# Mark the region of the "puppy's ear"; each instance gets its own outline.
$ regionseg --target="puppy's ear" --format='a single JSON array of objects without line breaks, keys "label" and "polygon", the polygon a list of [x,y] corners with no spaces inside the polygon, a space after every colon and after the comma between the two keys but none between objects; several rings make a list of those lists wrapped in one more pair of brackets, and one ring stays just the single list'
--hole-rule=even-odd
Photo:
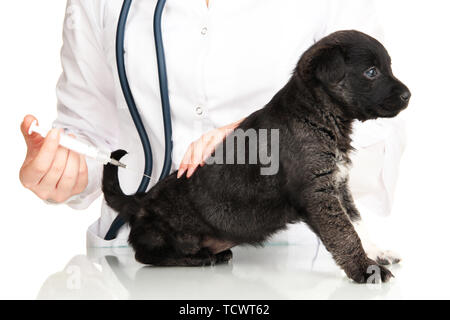
[{"label": "puppy's ear", "polygon": [[334,44],[331,45],[327,44],[320,44],[320,42],[305,52],[299,62],[297,69],[298,74],[308,83],[322,83],[325,85],[337,84],[345,75],[345,60],[340,48]]},{"label": "puppy's ear", "polygon": [[345,61],[343,55],[339,47],[335,47],[333,48],[324,48],[318,52],[318,55],[315,60],[314,65],[315,72],[314,73],[316,79],[326,85],[331,85],[339,83],[345,76]]}]

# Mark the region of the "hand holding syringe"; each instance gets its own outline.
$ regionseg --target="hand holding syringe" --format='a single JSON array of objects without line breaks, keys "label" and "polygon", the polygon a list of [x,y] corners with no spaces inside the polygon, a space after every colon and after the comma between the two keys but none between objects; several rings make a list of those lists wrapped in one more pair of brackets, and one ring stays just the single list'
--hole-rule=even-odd
[{"label": "hand holding syringe", "polygon": [[38,133],[28,134],[32,123],[36,121],[35,116],[27,115],[21,125],[21,130],[27,146],[27,152],[24,161],[20,170],[20,181],[25,187],[33,192],[40,198],[44,200],[52,200],[58,203],[63,202],[75,195],[79,194],[85,190],[88,184],[88,170],[87,163],[84,156],[60,146],[60,137],[63,131],[59,129],[51,129],[47,135],[45,131]]},{"label": "hand holding syringe", "polygon": [[[66,134],[62,133],[60,135],[59,145],[73,151],[77,152],[78,154],[83,155],[98,161],[105,165],[109,163],[126,169],[126,165],[114,159],[112,159],[109,152],[105,152],[98,149],[72,137]],[[37,121],[36,120],[32,122],[27,134],[38,133],[43,137],[47,136],[48,132],[37,125]]]}]

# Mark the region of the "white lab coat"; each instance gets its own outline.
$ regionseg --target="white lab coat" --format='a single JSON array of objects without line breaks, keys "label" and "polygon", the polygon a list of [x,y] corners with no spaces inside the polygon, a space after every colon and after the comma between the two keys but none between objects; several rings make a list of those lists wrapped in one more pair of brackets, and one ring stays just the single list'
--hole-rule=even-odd
[{"label": "white lab coat", "polygon": [[[380,31],[372,1],[350,0],[341,1],[325,0],[211,0],[209,10],[204,0],[168,0],[163,17],[163,36],[166,52],[173,127],[173,171],[177,168],[190,143],[207,131],[232,123],[263,107],[287,81],[300,55],[317,40],[334,31],[344,29],[357,29],[380,38]],[[117,23],[123,0],[68,0],[62,55],[63,72],[57,87],[58,113],[55,125],[75,134],[80,138],[106,150],[125,149],[130,153],[125,160],[129,167],[142,173],[144,159],[141,145],[120,88],[115,58],[115,40]],[[153,180],[157,180],[161,172],[164,155],[164,137],[152,24],[156,0],[135,0],[130,11],[125,42],[125,60],[131,88],[153,148]],[[386,215],[390,211],[403,139],[403,128],[400,120],[387,120],[383,119],[356,125],[355,146],[362,156],[356,157],[351,179],[357,203],[369,211]],[[88,229],[88,247],[115,247],[127,245],[128,227],[122,228],[117,239],[109,242],[102,240],[117,214],[103,203],[101,217]],[[76,209],[86,209],[101,193],[102,165],[88,159],[89,182],[85,192],[69,200],[67,204]],[[120,171],[121,186],[126,193],[134,193],[142,177],[129,171]],[[277,240],[295,242],[304,236],[311,237],[308,231],[294,227],[289,231],[280,235]]]}]

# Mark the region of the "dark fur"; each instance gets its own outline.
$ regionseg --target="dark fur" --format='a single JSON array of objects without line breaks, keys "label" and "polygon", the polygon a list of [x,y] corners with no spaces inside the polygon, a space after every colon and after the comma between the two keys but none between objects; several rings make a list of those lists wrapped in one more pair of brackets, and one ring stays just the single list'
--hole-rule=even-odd
[{"label": "dark fur", "polygon": [[[104,169],[103,189],[107,203],[129,222],[131,229],[129,241],[136,253],[136,259],[142,263],[163,266],[198,266],[227,261],[232,257],[230,247],[240,244],[258,245],[291,223],[303,221],[318,235],[327,249],[350,278],[358,282],[366,282],[368,266],[378,264],[368,258],[351,222],[359,220],[359,213],[355,207],[345,179],[336,183],[337,162],[349,163],[352,123],[354,119],[364,120],[380,117],[392,117],[408,106],[409,90],[392,75],[389,54],[378,41],[357,31],[342,31],[333,34],[316,43],[302,56],[290,80],[265,107],[249,116],[238,128],[244,129],[280,129],[280,168],[278,174],[270,176],[260,175],[261,165],[208,165],[198,169],[191,179],[176,179],[176,172],[157,184],[146,194],[127,196],[121,192],[117,176],[117,168],[109,165]],[[368,80],[363,73],[374,65],[382,74],[375,80]],[[382,281],[387,281],[392,275],[386,268],[380,266]],[[118,160],[124,155],[125,151],[117,151],[112,155]],[[233,133],[227,139],[235,138]]]}]

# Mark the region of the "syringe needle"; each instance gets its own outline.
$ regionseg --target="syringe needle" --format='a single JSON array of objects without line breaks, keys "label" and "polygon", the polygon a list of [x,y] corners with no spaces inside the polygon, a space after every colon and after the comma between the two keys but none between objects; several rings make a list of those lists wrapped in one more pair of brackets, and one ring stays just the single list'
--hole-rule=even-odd
[{"label": "syringe needle", "polygon": [[[137,174],[141,174],[141,173],[136,170],[131,169],[128,167],[126,167],[126,169],[132,172]],[[142,172],[142,177],[143,176],[151,180],[153,180],[152,177],[143,173]]]}]

